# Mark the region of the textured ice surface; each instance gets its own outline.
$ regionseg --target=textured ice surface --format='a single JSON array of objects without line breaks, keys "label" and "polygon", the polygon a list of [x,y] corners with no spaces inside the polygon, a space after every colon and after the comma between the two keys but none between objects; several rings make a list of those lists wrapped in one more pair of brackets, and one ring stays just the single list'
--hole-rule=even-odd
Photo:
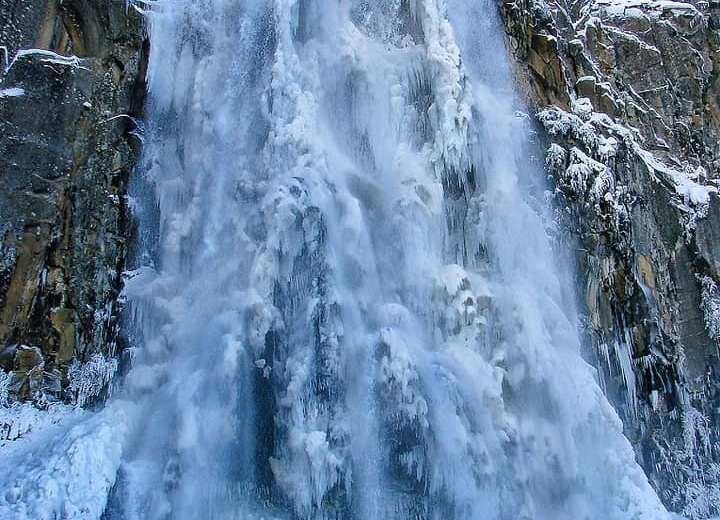
[{"label": "textured ice surface", "polygon": [[125,417],[123,411],[110,407],[96,415],[60,405],[43,412],[31,410],[31,405],[17,406],[9,410],[15,418],[2,417],[1,422],[22,421],[23,425],[16,436],[0,441],[0,469],[3,485],[0,497],[0,517],[10,519],[35,519],[40,520],[100,518],[106,506],[108,496],[115,481],[122,451],[121,441],[125,431]]},{"label": "textured ice surface", "polygon": [[74,517],[115,519],[344,518],[566,519],[657,520],[669,518],[636,462],[620,423],[581,357],[566,263],[553,255],[542,205],[542,174],[528,163],[527,129],[518,117],[494,2],[430,0],[274,1],[157,1],[148,13],[151,39],[148,121],[144,163],[132,193],[141,225],[142,266],[128,276],[127,293],[133,320],[134,366],[106,408],[98,413],[71,411],[59,422],[12,445],[2,459],[3,509],[18,518]]}]

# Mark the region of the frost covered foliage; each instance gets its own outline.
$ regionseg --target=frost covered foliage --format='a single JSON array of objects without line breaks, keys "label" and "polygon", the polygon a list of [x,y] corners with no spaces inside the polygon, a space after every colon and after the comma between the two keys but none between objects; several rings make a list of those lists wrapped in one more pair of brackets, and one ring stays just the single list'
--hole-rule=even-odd
[{"label": "frost covered foliage", "polygon": [[[633,201],[629,196],[629,189],[616,181],[612,172],[617,164],[619,154],[623,154],[623,160],[631,166],[643,167],[650,177],[650,182],[657,182],[669,187],[675,195],[674,203],[685,215],[682,222],[689,237],[695,227],[697,220],[707,213],[710,193],[718,192],[716,187],[702,184],[703,176],[698,174],[697,170],[688,166],[682,170],[669,166],[642,147],[640,134],[631,127],[624,126],[603,113],[594,112],[589,100],[583,97],[573,103],[573,113],[568,112],[556,107],[549,107],[539,112],[538,118],[550,136],[569,144],[569,151],[557,143],[551,144],[546,154],[546,164],[556,175],[565,195],[581,204],[595,204],[598,214],[617,221],[619,227]],[[633,172],[628,172],[630,178]]]},{"label": "frost covered foliage", "polygon": [[708,276],[698,277],[702,287],[701,296],[701,307],[704,317],[706,329],[710,338],[717,342],[720,342],[720,290],[714,280]]},{"label": "frost covered foliage", "polygon": [[10,442],[16,441],[30,434],[34,435],[39,431],[56,422],[69,408],[60,403],[47,401],[46,399],[37,399],[33,402],[17,402],[10,396],[10,390],[14,382],[13,374],[0,370],[0,448]]},{"label": "frost covered foliage", "polygon": [[117,370],[118,362],[116,358],[108,358],[100,353],[95,353],[89,360],[84,363],[74,359],[68,370],[68,378],[70,382],[68,391],[78,406],[84,406],[88,403],[101,396],[105,391],[109,390],[109,386]]},{"label": "frost covered foliage", "polygon": [[660,449],[661,458],[657,461],[658,465],[673,482],[666,492],[669,502],[679,507],[682,515],[690,520],[698,520],[716,517],[720,512],[720,465],[712,461],[717,454],[717,436],[713,433],[708,419],[697,409],[690,404],[685,396],[681,410],[682,437],[670,443],[665,439],[656,439]]},{"label": "frost covered foliage", "polygon": [[12,375],[4,371],[0,370],[0,441],[15,440],[33,429],[33,425],[42,417],[43,413],[31,404],[19,403],[13,403],[10,397],[9,392],[12,381]]},{"label": "frost covered foliage", "polygon": [[709,466],[697,472],[687,485],[685,497],[686,504],[682,511],[684,515],[691,519],[699,519],[710,518],[720,513],[720,465],[713,463]]},{"label": "frost covered foliage", "polygon": [[588,99],[581,103],[574,104],[577,113],[569,113],[553,107],[540,112],[537,117],[549,135],[564,144],[552,143],[546,153],[546,166],[554,176],[558,192],[568,204],[583,212],[590,212],[602,228],[608,230],[620,239],[620,245],[628,238],[627,229],[630,225],[628,212],[633,202],[629,190],[615,179],[614,168],[615,158],[623,141],[633,142],[628,131],[617,132],[616,125],[607,116],[592,113]]},{"label": "frost covered foliage", "polygon": [[9,373],[4,371],[0,371],[0,406],[7,406],[10,404],[9,397],[9,390],[11,377]]}]

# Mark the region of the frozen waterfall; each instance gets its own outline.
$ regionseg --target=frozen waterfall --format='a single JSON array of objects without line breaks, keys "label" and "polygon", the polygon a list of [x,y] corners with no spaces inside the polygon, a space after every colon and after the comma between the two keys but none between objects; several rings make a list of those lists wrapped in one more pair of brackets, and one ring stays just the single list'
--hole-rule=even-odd
[{"label": "frozen waterfall", "polygon": [[278,519],[662,520],[668,517],[638,465],[618,419],[581,356],[570,277],[552,249],[541,169],[531,164],[528,120],[519,116],[495,3],[490,0],[158,0],[148,11],[151,45],[147,131],[143,164],[134,183],[140,231],[139,265],[126,281],[134,360],[119,389],[101,411],[80,413],[43,433],[43,440],[0,464],[12,495],[0,498],[2,518],[72,518],[116,520]]}]

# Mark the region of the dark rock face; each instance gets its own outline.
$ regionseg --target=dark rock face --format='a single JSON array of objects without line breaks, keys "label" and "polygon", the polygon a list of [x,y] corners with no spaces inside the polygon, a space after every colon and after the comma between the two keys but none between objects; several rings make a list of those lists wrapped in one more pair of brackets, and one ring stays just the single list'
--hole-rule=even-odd
[{"label": "dark rock face", "polygon": [[510,46],[518,62],[518,73],[544,127],[548,148],[546,163],[556,190],[558,220],[580,236],[581,298],[586,307],[588,343],[592,345],[601,381],[624,421],[626,433],[636,448],[637,457],[668,507],[695,519],[720,514],[719,417],[717,412],[720,324],[720,200],[717,194],[720,126],[718,104],[718,57],[720,8],[714,3],[608,2],[522,0],[501,3]]},{"label": "dark rock face", "polygon": [[[69,398],[67,372],[71,363],[82,363],[98,355],[114,356],[118,347],[118,298],[130,231],[125,184],[137,158],[140,143],[136,119],[142,108],[145,54],[141,16],[123,2],[108,0],[33,1],[0,0],[0,44],[8,59],[0,77],[0,287],[0,364],[4,370],[13,370],[17,384],[11,385],[11,394],[24,399]],[[41,374],[28,383],[20,380],[34,372]]]}]

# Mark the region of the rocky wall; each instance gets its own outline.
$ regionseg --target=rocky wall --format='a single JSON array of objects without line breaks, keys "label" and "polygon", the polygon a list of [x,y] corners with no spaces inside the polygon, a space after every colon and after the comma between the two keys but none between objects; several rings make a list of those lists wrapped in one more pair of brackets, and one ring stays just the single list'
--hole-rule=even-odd
[{"label": "rocky wall", "polygon": [[580,295],[591,358],[598,369],[598,376],[624,422],[626,433],[636,448],[637,457],[668,507],[692,518],[707,518],[720,513],[720,472],[718,447],[718,340],[720,336],[720,200],[717,189],[719,172],[718,50],[720,46],[720,4],[618,0],[576,1],[519,0],[501,3],[509,48],[517,61],[517,73],[535,112],[547,148],[546,165],[554,191],[557,222],[580,237],[578,256]]},{"label": "rocky wall", "polygon": [[[71,383],[68,373],[87,375],[88,370],[112,371],[118,345],[119,292],[132,229],[126,192],[129,174],[137,159],[142,137],[140,118],[143,104],[146,49],[142,16],[129,3],[115,0],[0,0],[0,123],[0,368],[12,374],[4,379],[8,400],[31,400],[40,405],[49,400],[76,401],[79,386]],[[99,381],[108,381],[109,375],[101,372]],[[102,385],[93,391],[102,393]]]}]

